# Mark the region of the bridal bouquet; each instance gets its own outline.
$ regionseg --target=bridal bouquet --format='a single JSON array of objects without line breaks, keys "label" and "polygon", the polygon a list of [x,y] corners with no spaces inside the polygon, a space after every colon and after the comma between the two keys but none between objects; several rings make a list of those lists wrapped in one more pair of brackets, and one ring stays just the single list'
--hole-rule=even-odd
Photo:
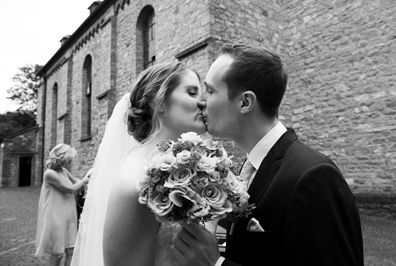
[{"label": "bridal bouquet", "polygon": [[233,163],[220,142],[214,141],[210,138],[204,138],[192,132],[182,134],[178,141],[164,141],[157,145],[157,150],[140,179],[139,185],[140,189],[139,202],[146,205],[153,211],[160,222],[175,223],[182,221],[201,221],[205,222],[219,220],[232,213],[239,216],[248,214],[252,208],[248,203],[249,196],[246,191],[244,182],[233,173]]}]

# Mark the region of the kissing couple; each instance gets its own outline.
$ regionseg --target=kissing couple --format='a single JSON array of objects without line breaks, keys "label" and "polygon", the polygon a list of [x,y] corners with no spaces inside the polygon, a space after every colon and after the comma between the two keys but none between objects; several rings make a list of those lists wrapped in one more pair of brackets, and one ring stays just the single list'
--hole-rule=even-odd
[{"label": "kissing couple", "polygon": [[[131,91],[118,102],[106,126],[105,133],[96,157],[82,215],[72,262],[72,266],[120,266],[127,265],[150,266],[174,266],[191,265],[204,266],[269,265],[315,266],[320,265],[363,266],[363,246],[360,220],[354,197],[338,167],[327,157],[303,144],[292,129],[287,129],[278,118],[278,111],[286,89],[288,77],[280,57],[267,49],[240,44],[229,44],[223,46],[218,57],[211,66],[201,86],[201,80],[197,73],[180,63],[157,64],[145,70],[138,78]],[[248,178],[247,191],[250,196],[249,203],[254,203],[256,207],[249,216],[227,223],[227,238],[225,255],[220,254],[216,237],[201,224],[180,222],[180,226],[168,226],[159,222],[151,210],[138,202],[139,194],[138,181],[158,143],[165,140],[176,140],[185,132],[206,133],[214,136],[231,139],[248,156],[241,170]]]}]

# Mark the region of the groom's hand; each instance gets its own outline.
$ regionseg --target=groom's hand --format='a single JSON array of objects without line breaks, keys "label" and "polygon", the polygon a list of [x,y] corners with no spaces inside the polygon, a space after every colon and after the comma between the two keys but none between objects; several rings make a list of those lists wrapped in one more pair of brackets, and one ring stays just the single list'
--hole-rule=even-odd
[{"label": "groom's hand", "polygon": [[172,239],[173,243],[172,249],[181,266],[185,265],[192,266],[214,266],[220,256],[220,253],[218,249],[218,242],[216,237],[210,232],[203,227],[198,224],[193,222],[189,224],[182,222],[180,227],[177,232]]}]

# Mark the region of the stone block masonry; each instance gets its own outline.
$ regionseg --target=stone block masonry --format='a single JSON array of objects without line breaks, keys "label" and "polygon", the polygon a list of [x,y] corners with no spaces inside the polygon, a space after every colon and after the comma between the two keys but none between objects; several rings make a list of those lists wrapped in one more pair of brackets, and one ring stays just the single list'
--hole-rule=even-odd
[{"label": "stone block masonry", "polygon": [[[280,113],[280,119],[289,127],[293,127],[302,141],[332,158],[341,169],[354,193],[365,193],[392,194],[396,193],[396,64],[396,2],[392,0],[282,0],[278,1],[262,0],[239,1],[209,0],[146,0],[140,1],[118,0],[104,0],[42,69],[44,87],[40,90],[39,111],[40,139],[38,139],[39,154],[43,162],[51,146],[57,142],[67,141],[78,150],[78,158],[73,162],[72,172],[80,177],[91,167],[108,119],[116,102],[131,89],[143,62],[143,33],[141,22],[147,14],[142,11],[154,10],[151,53],[155,53],[155,62],[180,61],[197,70],[203,79],[219,48],[225,42],[242,42],[266,47],[280,54],[289,72],[289,84]],[[83,100],[84,62],[88,55],[92,58],[92,75],[91,134],[90,138],[82,138],[82,130],[84,107]],[[240,163],[244,156],[231,141],[226,140],[226,146]],[[52,96],[55,83],[58,87],[58,100],[55,110]]]},{"label": "stone block masonry", "polygon": [[353,1],[284,1],[283,11],[287,14],[284,30],[284,43],[290,75],[289,87],[285,97],[286,101],[281,112],[290,126],[294,127],[305,142],[329,156],[338,164],[354,192],[396,193],[396,143],[396,110],[395,106],[396,76],[396,47],[395,43],[396,33],[396,3],[392,1],[371,1],[355,0]]}]

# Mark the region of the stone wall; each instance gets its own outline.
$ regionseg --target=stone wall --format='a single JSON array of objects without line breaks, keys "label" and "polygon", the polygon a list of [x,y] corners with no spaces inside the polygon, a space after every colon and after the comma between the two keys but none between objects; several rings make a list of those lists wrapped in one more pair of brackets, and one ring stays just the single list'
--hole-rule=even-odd
[{"label": "stone wall", "polygon": [[[46,73],[46,88],[47,92],[44,116],[45,125],[44,150],[44,161],[54,144],[50,137],[56,134],[56,143],[64,142],[69,139],[71,145],[77,149],[78,154],[72,165],[72,172],[79,177],[92,166],[101,139],[103,135],[106,122],[110,116],[115,104],[125,93],[130,91],[138,73],[136,69],[136,25],[138,16],[145,6],[150,5],[154,8],[156,25],[155,31],[156,43],[156,62],[177,61],[176,55],[205,40],[209,34],[209,8],[208,1],[201,1],[188,1],[181,3],[177,1],[141,1],[132,4],[128,1],[116,1],[104,12],[74,41],[52,66],[48,66]],[[82,87],[83,65],[85,59],[88,55],[92,57],[92,137],[85,140],[81,138],[82,100],[83,91]],[[206,51],[207,47],[203,46],[191,53],[183,55],[179,59],[198,71],[203,78],[210,64]],[[56,82],[58,86],[58,106],[56,112],[52,108],[52,90]],[[57,117],[57,125],[56,130],[51,122],[55,113]],[[63,120],[70,116],[69,130]],[[71,102],[67,104],[68,92],[71,96]],[[42,114],[42,109],[38,112]]]},{"label": "stone wall", "polygon": [[285,58],[289,65],[290,78],[288,91],[285,96],[285,102],[282,113],[288,125],[294,127],[301,139],[330,157],[337,163],[355,192],[379,192],[383,193],[396,192],[396,148],[395,144],[396,114],[396,56],[396,34],[395,30],[396,18],[396,4],[393,0],[383,1],[378,0],[370,1],[361,0],[343,1],[283,1],[283,13],[287,14],[284,32]]},{"label": "stone wall", "polygon": [[[109,117],[109,113],[114,106],[114,101],[111,96],[111,71],[113,67],[111,63],[112,25],[114,22],[114,11],[109,9],[89,28],[86,31],[76,42],[71,48],[71,56],[70,60],[73,61],[73,69],[71,73],[73,77],[71,89],[72,104],[71,109],[71,145],[77,149],[78,153],[76,157],[73,161],[73,173],[77,177],[82,177],[89,168],[92,167],[95,155],[100,142],[101,135],[98,134],[103,131],[106,122]],[[82,104],[82,100],[87,89],[83,87],[83,65],[87,56],[91,56],[92,60],[92,72],[91,121],[92,125],[90,138],[85,138],[82,129],[82,115],[83,111]]]},{"label": "stone wall", "polygon": [[37,176],[35,170],[37,162],[37,156],[36,143],[38,127],[35,127],[23,130],[4,137],[1,143],[0,152],[0,187],[16,187],[20,186],[19,182],[20,168],[20,157],[27,157],[31,158],[30,172],[31,170],[30,183],[32,185],[37,185],[41,184],[41,178]]},{"label": "stone wall", "polygon": [[[238,1],[215,0],[210,2],[211,12],[211,34],[214,38],[218,37],[225,42],[239,42],[263,46],[268,48],[280,54],[283,54],[284,46],[282,38],[284,21],[286,17],[282,12],[282,7],[275,1],[266,0]],[[219,42],[220,46],[223,43]]]},{"label": "stone wall", "polygon": [[[106,0],[100,5],[108,7],[93,15],[95,20],[88,19],[71,37],[72,41],[66,43],[66,48],[45,66],[46,89],[45,106],[41,101],[39,114],[43,114],[39,128],[44,131],[43,140],[45,158],[52,144],[51,139],[56,129],[51,124],[52,88],[57,82],[59,98],[57,114],[56,142],[68,142],[78,150],[78,155],[72,166],[72,172],[80,177],[91,167],[108,119],[117,100],[130,90],[139,72],[137,20],[143,9],[149,5],[155,10],[155,48],[156,62],[173,61],[178,60],[197,70],[203,79],[219,48],[225,42],[243,42],[268,47],[281,55],[289,72],[289,84],[279,117],[289,127],[293,127],[304,142],[332,158],[341,169],[354,192],[396,193],[396,154],[395,137],[396,91],[395,87],[396,51],[395,38],[396,5],[393,0],[335,0],[331,1],[309,0],[242,0],[199,0],[195,1],[157,0],[130,1],[124,0]],[[92,136],[86,140],[81,138],[83,62],[88,55],[92,57]],[[230,140],[224,140],[227,147],[239,163],[245,157]]]}]

